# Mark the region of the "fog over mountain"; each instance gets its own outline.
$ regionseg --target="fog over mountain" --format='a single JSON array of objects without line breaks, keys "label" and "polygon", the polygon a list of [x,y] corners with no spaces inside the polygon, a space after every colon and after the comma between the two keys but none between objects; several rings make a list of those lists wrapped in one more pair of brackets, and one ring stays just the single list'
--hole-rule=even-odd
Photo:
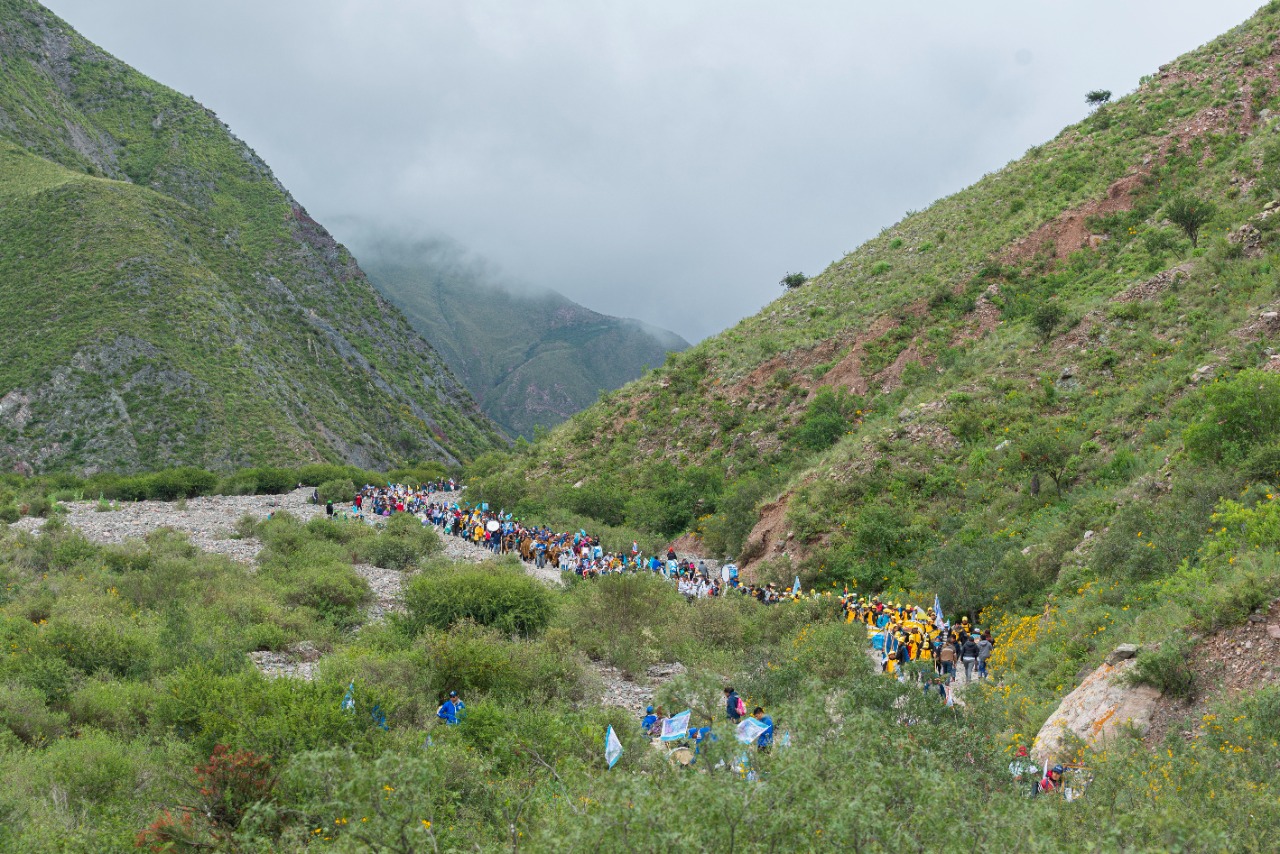
[{"label": "fog over mountain", "polygon": [[553,288],[599,312],[639,318],[695,340],[730,325],[780,293],[776,281],[787,271],[815,272],[901,216],[1003,164],[1085,114],[1084,92],[1101,87],[1124,93],[1166,59],[1237,23],[1257,6],[1256,0],[1041,4],[1000,0],[976,4],[761,3],[757,2],[444,3],[439,0],[287,0],[178,4],[165,0],[50,0],[53,9],[106,49],[211,107],[276,168],[281,178],[323,222],[349,215],[373,227],[404,225],[450,237],[502,269],[511,280]]}]

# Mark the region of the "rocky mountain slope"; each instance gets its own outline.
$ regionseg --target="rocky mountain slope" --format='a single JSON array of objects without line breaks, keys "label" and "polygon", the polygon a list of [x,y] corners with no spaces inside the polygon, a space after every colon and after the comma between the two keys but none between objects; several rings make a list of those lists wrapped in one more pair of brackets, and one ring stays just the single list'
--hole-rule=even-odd
[{"label": "rocky mountain slope", "polygon": [[383,238],[354,245],[373,285],[405,314],[411,324],[440,354],[479,402],[483,410],[511,435],[532,438],[536,427],[551,428],[595,402],[601,391],[611,391],[639,377],[645,369],[662,365],[668,353],[686,350],[690,344],[674,333],[592,311],[553,291],[516,292],[495,283],[482,267],[468,263],[447,247],[433,242],[403,242]]},{"label": "rocky mountain slope", "polygon": [[[1280,191],[1280,4],[1272,3],[1238,28],[1143,78],[1135,93],[1107,105],[998,172],[890,227],[803,286],[580,414],[504,468],[487,461],[476,470],[478,490],[531,516],[586,516],[616,528],[674,536],[691,530],[711,556],[737,555],[749,577],[788,581],[797,573],[809,587],[940,594],[948,612],[979,613],[1012,632],[1024,615],[1043,630],[1025,671],[1045,697],[1056,697],[1118,640],[1176,645],[1181,628],[1203,621],[1224,626],[1256,605],[1280,575],[1271,553],[1280,544],[1257,533],[1258,552],[1247,560],[1214,541],[1215,519],[1237,511],[1259,526],[1280,482],[1280,376],[1280,283],[1277,262]],[[1072,620],[1049,619],[1060,607]]]},{"label": "rocky mountain slope", "polygon": [[0,0],[0,306],[6,320],[0,360],[0,465],[21,470],[132,470],[187,463],[216,468],[327,459],[381,468],[409,459],[460,460],[501,444],[503,438],[438,356],[376,292],[348,252],[278,183],[267,166],[208,109],[134,71],[89,43],[46,9],[31,0]]}]

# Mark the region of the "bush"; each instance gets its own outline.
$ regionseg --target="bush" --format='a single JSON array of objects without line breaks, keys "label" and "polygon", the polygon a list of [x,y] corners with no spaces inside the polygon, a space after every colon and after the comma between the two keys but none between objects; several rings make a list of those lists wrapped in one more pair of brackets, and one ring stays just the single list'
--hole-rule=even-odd
[{"label": "bush", "polygon": [[[1239,465],[1255,447],[1270,444],[1280,429],[1280,375],[1252,369],[1242,371],[1230,380],[1207,385],[1200,399],[1200,418],[1184,431],[1183,438],[1188,454],[1193,460],[1206,461],[1227,465]],[[1258,460],[1254,466],[1266,467],[1271,460]]]},{"label": "bush", "polygon": [[1166,218],[1182,229],[1192,244],[1193,248],[1197,246],[1199,233],[1202,227],[1214,218],[1217,212],[1216,207],[1210,202],[1179,195],[1166,204],[1164,211]]},{"label": "bush", "polygon": [[664,659],[672,646],[670,636],[688,605],[671,584],[646,574],[614,575],[589,582],[578,583],[572,587],[560,612],[560,623],[569,630],[577,645],[593,658],[603,659],[629,673],[640,673],[650,665]]},{"label": "bush", "polygon": [[494,564],[480,566],[438,571],[414,577],[406,587],[404,597],[411,629],[419,633],[429,626],[444,630],[464,620],[496,628],[503,632],[529,636],[542,631],[550,621],[553,610],[552,595],[546,587],[520,570]]},{"label": "bush", "polygon": [[1182,641],[1166,641],[1155,650],[1140,653],[1129,677],[1132,684],[1148,685],[1173,698],[1188,699],[1193,695],[1195,688],[1195,674],[1188,663],[1188,646]]},{"label": "bush", "polygon": [[849,394],[845,388],[834,389],[824,386],[819,389],[810,403],[796,430],[794,443],[802,448],[815,451],[825,450],[835,444],[849,428],[851,421],[862,404],[860,398]]},{"label": "bush", "polygon": [[350,479],[325,481],[318,488],[320,502],[351,503],[356,493],[356,486]]},{"label": "bush", "polygon": [[169,501],[183,498],[191,498],[211,493],[219,482],[217,476],[209,472],[194,468],[187,467],[163,471],[149,476],[146,483],[147,499]]},{"label": "bush", "polygon": [[0,684],[0,728],[6,728],[25,744],[40,745],[54,740],[65,731],[68,721],[67,714],[49,709],[41,692],[35,689],[11,684]]}]

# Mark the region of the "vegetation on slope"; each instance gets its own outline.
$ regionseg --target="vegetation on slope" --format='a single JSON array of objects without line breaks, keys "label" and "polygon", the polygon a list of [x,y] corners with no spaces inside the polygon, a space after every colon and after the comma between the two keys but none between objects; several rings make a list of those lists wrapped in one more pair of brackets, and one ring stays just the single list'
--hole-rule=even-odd
[{"label": "vegetation on slope", "polygon": [[[1013,578],[1035,571],[1023,598],[1042,593],[1086,530],[1104,531],[1127,496],[1148,482],[1183,479],[1203,493],[1192,511],[1186,501],[1168,501],[1205,521],[1215,499],[1258,477],[1183,453],[1181,434],[1209,405],[1202,387],[1247,368],[1271,368],[1270,346],[1276,334],[1273,200],[1280,139],[1275,133],[1277,12],[1270,6],[1245,25],[1144,80],[1136,93],[1104,108],[1004,170],[902,222],[735,328],[670,359],[664,367],[577,416],[505,467],[487,459],[476,466],[484,493],[531,516],[562,509],[671,536],[697,529],[714,557],[727,553],[751,564],[778,562],[813,582],[877,589],[936,582],[934,566],[961,563],[960,549],[985,568],[1011,553],[1009,572],[984,569],[984,575]],[[1168,211],[1193,198],[1211,212],[1195,246]],[[1196,545],[1189,541],[1165,557],[1165,572]]]},{"label": "vegetation on slope", "polygon": [[486,456],[470,469],[482,494],[533,519],[572,513],[671,537],[694,530],[712,557],[733,556],[760,579],[788,581],[797,573],[807,588],[941,597],[949,613],[967,612],[1011,637],[1017,626],[1045,628],[1011,681],[1041,721],[1064,694],[1119,641],[1181,646],[1189,633],[1241,619],[1275,593],[1274,538],[1260,537],[1247,556],[1213,558],[1222,520],[1241,513],[1265,516],[1280,487],[1275,411],[1280,404],[1280,276],[1277,268],[1280,143],[1276,67],[1280,57],[1280,4],[1271,3],[1240,27],[1145,78],[1138,89],[979,183],[902,221],[733,329],[670,359],[663,368],[607,398],[507,462]]},{"label": "vegetation on slope", "polygon": [[668,352],[684,350],[690,345],[677,335],[591,311],[553,291],[520,293],[495,284],[481,267],[461,262],[449,247],[434,243],[414,244],[381,239],[357,246],[363,267],[378,290],[403,311],[411,324],[439,353],[488,414],[511,435],[532,439],[537,429],[554,427],[596,401],[601,391],[611,391],[640,376],[646,368],[661,366]]},{"label": "vegetation on slope", "polygon": [[2,0],[0,9],[0,278],[7,336],[0,369],[0,460],[27,470],[136,470],[183,463],[216,467],[330,461],[385,468],[415,457],[456,461],[501,444],[501,437],[435,354],[373,290],[349,254],[286,193],[263,163],[205,108],[133,71],[91,45],[31,0]]},{"label": "vegetation on slope", "polygon": [[[38,536],[0,535],[0,816],[0,848],[57,851],[198,850],[253,851],[465,850],[666,847],[759,850],[838,846],[877,850],[936,847],[939,838],[975,850],[1001,845],[1035,852],[1107,848],[1270,851],[1279,802],[1274,786],[1280,695],[1274,687],[1251,697],[1215,703],[1189,740],[1175,733],[1154,752],[1128,741],[1085,757],[1094,779],[1084,800],[1028,799],[1006,770],[1012,745],[1026,742],[1043,711],[1014,672],[1017,655],[1050,660],[1072,642],[1061,636],[1006,632],[995,668],[1002,683],[968,690],[961,709],[869,671],[863,626],[844,624],[830,598],[766,608],[738,596],[687,603],[669,584],[648,576],[613,577],[529,596],[530,579],[508,565],[457,568],[431,560],[435,537],[413,544],[417,571],[405,616],[349,633],[367,593],[350,563],[371,544],[403,533],[320,519],[307,524],[281,514],[266,524],[237,526],[267,543],[256,570],[200,553],[170,531],[120,546],[95,547],[55,520]],[[655,661],[681,660],[689,669],[654,698],[670,710],[693,708],[695,724],[712,723],[720,739],[705,745],[693,769],[672,765],[639,734],[633,714],[594,705],[601,689],[588,655],[637,673]],[[767,754],[735,745],[720,710],[725,679],[767,710],[793,743]],[[1232,574],[1260,542],[1277,546],[1274,502],[1247,519],[1232,517],[1210,560]],[[314,681],[263,678],[248,662],[248,650],[284,650],[303,640],[324,653]],[[434,709],[449,689],[461,692],[469,710],[457,728],[438,724]],[[613,725],[626,750],[618,766],[607,770],[602,754],[605,727]],[[482,601],[438,595],[472,576],[492,593]],[[745,756],[753,776],[736,770]],[[341,707],[351,685],[353,709]]]}]

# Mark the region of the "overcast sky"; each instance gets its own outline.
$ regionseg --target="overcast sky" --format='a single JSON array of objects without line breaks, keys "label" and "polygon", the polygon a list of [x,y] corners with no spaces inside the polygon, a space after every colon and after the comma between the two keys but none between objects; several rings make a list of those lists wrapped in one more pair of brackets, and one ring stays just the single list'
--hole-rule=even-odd
[{"label": "overcast sky", "polygon": [[786,272],[816,273],[904,214],[972,183],[1085,115],[1084,93],[1093,88],[1131,92],[1140,76],[1244,21],[1261,0],[1112,0],[873,3],[856,0],[752,2],[748,0],[212,0],[44,0],[79,31],[131,65],[209,106],[266,159],[286,186],[323,223],[355,221],[423,236],[446,235],[500,267],[510,280],[554,288],[598,311],[643,319],[697,340],[747,316],[780,293],[778,281]]}]

